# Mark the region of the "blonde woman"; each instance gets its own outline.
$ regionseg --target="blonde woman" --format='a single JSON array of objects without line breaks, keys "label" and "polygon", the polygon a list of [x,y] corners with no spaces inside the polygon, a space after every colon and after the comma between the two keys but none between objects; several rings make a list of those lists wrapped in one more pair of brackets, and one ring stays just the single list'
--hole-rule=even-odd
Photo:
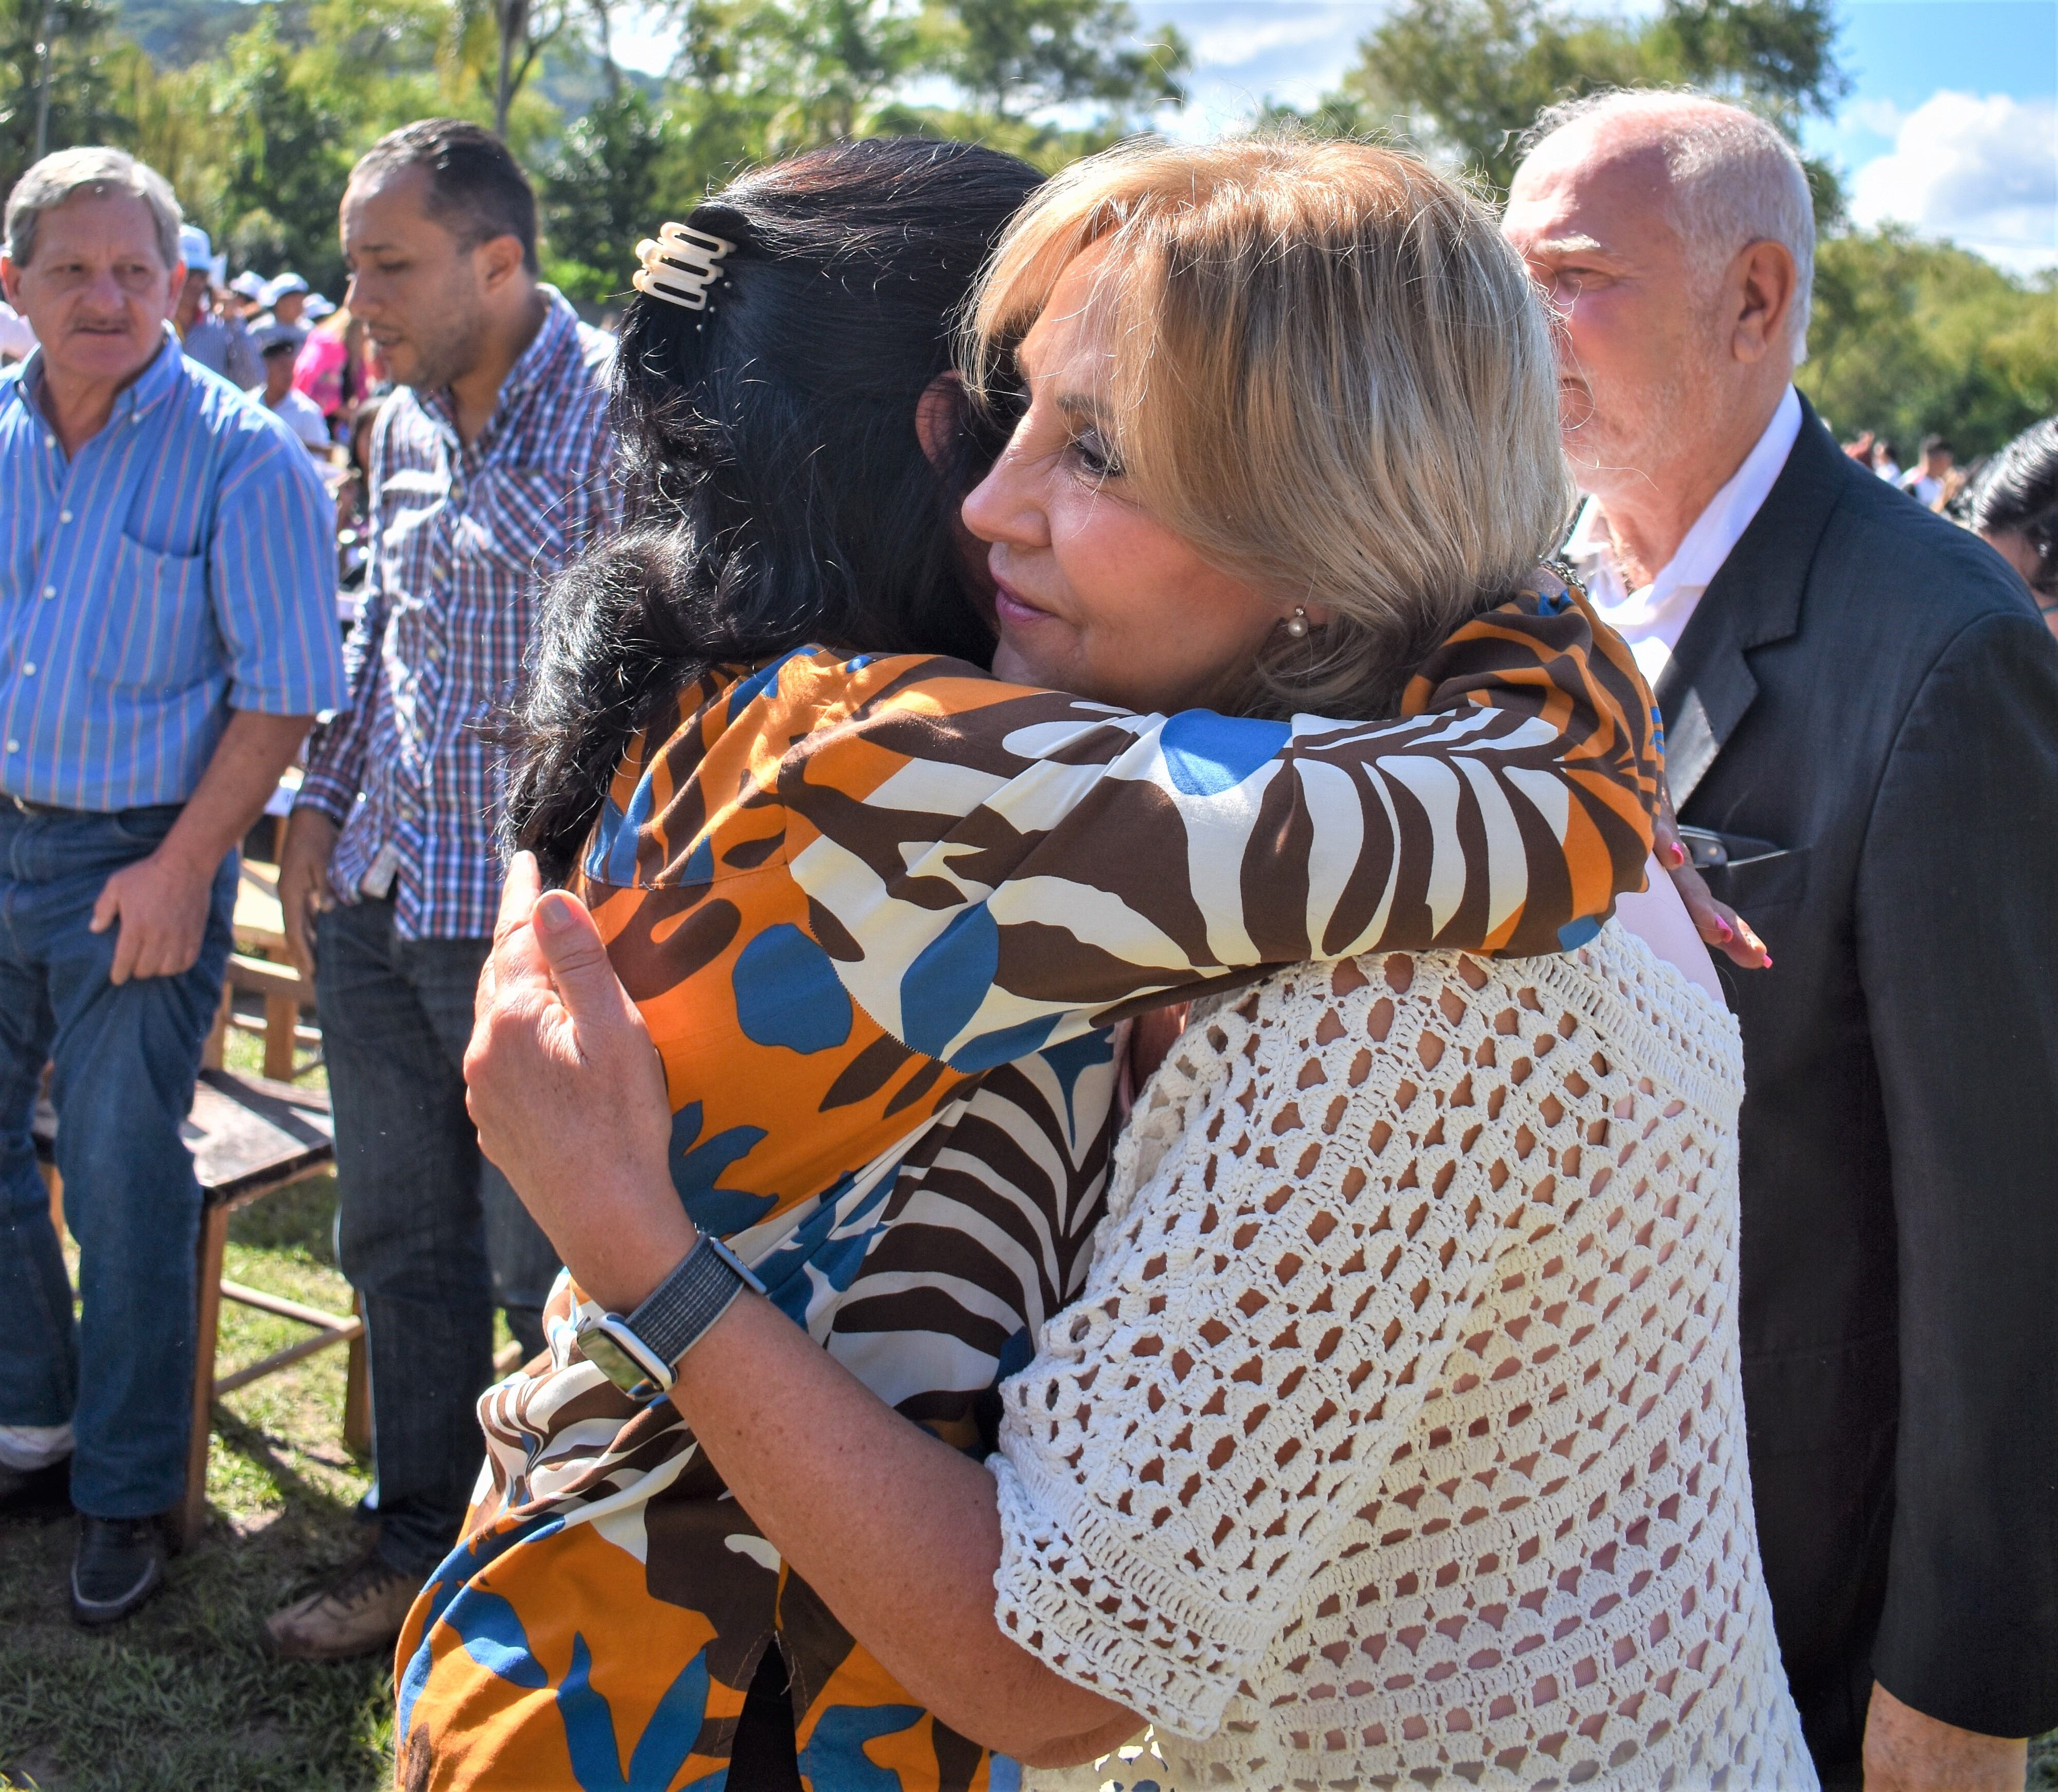
[{"label": "blonde woman", "polygon": [[[991,546],[1003,677],[1078,692],[1152,745],[1181,802],[1241,805],[1250,839],[1375,827],[1381,802],[1453,817],[1452,854],[1485,848],[1486,876],[1353,880],[1354,846],[1273,860],[1275,888],[1243,896],[1277,939],[1238,939],[1238,860],[1169,857],[1107,779],[1151,777],[1154,757],[1106,760],[1089,721],[1027,713],[1008,750],[1043,756],[1047,774],[1010,781],[988,761],[901,793],[902,838],[858,876],[805,835],[779,836],[859,1007],[912,1038],[933,1028],[876,973],[924,908],[950,917],[934,939],[963,952],[953,906],[1027,831],[1067,817],[1062,876],[1006,877],[1010,921],[1102,943],[1106,959],[1074,986],[1008,969],[1007,995],[1059,1029],[1099,1017],[1148,943],[1110,896],[1154,881],[1194,897],[1160,932],[1188,965],[1158,987],[1214,991],[1143,1095],[1121,1150],[1083,1295],[1043,1325],[985,1464],[907,1423],[761,1298],[737,1293],[677,1357],[669,1397],[777,1564],[925,1720],[991,1753],[965,1758],[983,1786],[1063,1776],[1156,1723],[1167,1777],[1180,1786],[1349,1786],[1446,1771],[1476,1784],[1806,1785],[1812,1778],[1779,1668],[1750,1522],[1734,1325],[1735,1037],[1690,928],[1663,883],[1649,928],[1675,964],[1617,924],[1561,932],[1555,956],[1362,948],[1402,907],[1428,909],[1424,948],[1469,904],[1483,942],[1539,885],[1517,843],[1597,826],[1623,790],[1496,765],[1518,741],[1461,706],[1434,732],[1477,745],[1433,764],[1400,751],[1281,776],[1274,757],[1334,732],[1304,714],[1405,712],[1437,646],[1506,614],[1508,660],[1544,694],[1575,688],[1513,618],[1578,609],[1532,567],[1567,510],[1544,323],[1488,216],[1419,162],[1365,146],[1242,143],[1098,157],[1051,184],[1013,226],[979,296],[973,381],[1010,352],[1027,381],[1027,412],[964,518]],[[701,1248],[666,1170],[669,1109],[646,1030],[585,909],[518,861],[468,1070],[483,1140],[550,1232],[592,1305],[626,1313]],[[793,745],[780,800],[812,823],[802,791],[842,722]],[[937,805],[966,803],[933,854]],[[1173,725],[1202,701],[1242,713]],[[869,1759],[913,1785],[900,1750]]]}]

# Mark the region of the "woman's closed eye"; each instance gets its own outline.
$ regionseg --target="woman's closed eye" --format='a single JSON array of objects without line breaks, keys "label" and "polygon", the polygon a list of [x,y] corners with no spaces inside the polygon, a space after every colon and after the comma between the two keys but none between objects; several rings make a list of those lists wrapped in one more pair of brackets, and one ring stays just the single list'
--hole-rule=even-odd
[{"label": "woman's closed eye", "polygon": [[1097,429],[1087,428],[1074,432],[1067,450],[1080,472],[1091,482],[1097,484],[1122,478],[1122,468],[1115,452]]}]

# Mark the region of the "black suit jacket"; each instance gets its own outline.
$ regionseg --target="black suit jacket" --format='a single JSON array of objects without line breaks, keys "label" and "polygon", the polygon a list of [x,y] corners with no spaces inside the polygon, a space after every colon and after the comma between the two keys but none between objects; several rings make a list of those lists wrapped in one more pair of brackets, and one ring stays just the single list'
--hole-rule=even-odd
[{"label": "black suit jacket", "polygon": [[1825,1779],[1843,1779],[1858,1755],[1871,1679],[1929,1715],[1990,1734],[2019,1736],[2058,1726],[2058,650],[2020,582],[1996,554],[1846,459],[1810,409],[1778,483],[1702,599],[1659,685],[1672,791],[1683,823],[1724,835],[1729,862],[1706,875],[1766,940],[1773,969],[1723,974],[1744,1039],[1740,1311],[1750,1460],[1759,1536],[1786,1667]]}]

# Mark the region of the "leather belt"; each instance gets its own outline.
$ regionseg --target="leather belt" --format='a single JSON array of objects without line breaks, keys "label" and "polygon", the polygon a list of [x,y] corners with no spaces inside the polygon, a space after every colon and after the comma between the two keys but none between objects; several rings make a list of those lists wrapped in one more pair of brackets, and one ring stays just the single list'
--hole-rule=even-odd
[{"label": "leather belt", "polygon": [[25,817],[35,817],[54,816],[70,813],[57,805],[43,804],[5,792],[0,792],[0,801],[12,806],[15,810]]}]

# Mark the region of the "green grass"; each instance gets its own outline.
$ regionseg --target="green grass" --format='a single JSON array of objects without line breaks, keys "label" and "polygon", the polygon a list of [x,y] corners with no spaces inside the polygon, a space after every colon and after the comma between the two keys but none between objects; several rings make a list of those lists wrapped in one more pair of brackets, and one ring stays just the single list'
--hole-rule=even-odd
[{"label": "green grass", "polygon": [[[207,1529],[195,1547],[170,1563],[168,1587],[136,1617],[105,1635],[81,1631],[70,1621],[65,1591],[74,1532],[70,1520],[0,1524],[0,1785],[62,1792],[352,1792],[391,1784],[391,1674],[386,1658],[333,1666],[276,1662],[261,1647],[263,1619],[362,1550],[370,1535],[352,1513],[371,1477],[341,1444],[345,1357],[340,1349],[322,1352],[220,1402],[209,1456]],[[322,1175],[266,1198],[232,1219],[226,1268],[230,1278],[311,1305],[347,1312],[351,1293],[333,1262],[334,1178]],[[308,1335],[293,1322],[224,1301],[218,1373],[224,1373]],[[231,1034],[229,1063],[256,1071],[257,1043]]]}]

